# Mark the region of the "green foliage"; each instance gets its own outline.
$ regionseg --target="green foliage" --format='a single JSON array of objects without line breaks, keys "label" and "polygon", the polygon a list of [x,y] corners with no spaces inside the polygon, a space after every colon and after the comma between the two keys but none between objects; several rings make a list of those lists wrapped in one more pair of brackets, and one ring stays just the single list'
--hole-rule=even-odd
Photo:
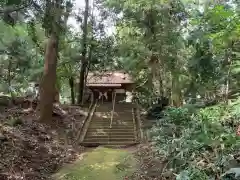
[{"label": "green foliage", "polygon": [[190,122],[187,121],[191,121],[191,115],[188,109],[184,108],[170,108],[165,111],[165,116],[164,120],[165,120],[170,123],[173,123],[177,125],[183,125]]},{"label": "green foliage", "polygon": [[[240,65],[239,42],[240,33],[239,26],[239,5],[235,2],[229,3],[225,2],[211,3],[205,1],[197,5],[196,1],[142,1],[132,0],[120,1],[109,0],[105,1],[94,1],[89,14],[87,44],[87,56],[90,70],[109,70],[122,69],[133,75],[136,85],[137,95],[140,103],[147,107],[152,103],[150,99],[161,94],[172,98],[172,102],[177,101],[180,105],[184,99],[191,98],[201,95],[201,99],[222,99],[224,92],[221,87],[228,88],[230,94],[234,91],[239,92]],[[1,37],[0,50],[1,54],[14,56],[14,64],[17,64],[11,69],[17,69],[15,75],[11,75],[12,79],[11,85],[21,81],[26,82],[39,80],[43,70],[44,53],[46,36],[51,30],[51,25],[54,15],[51,2],[39,1],[34,1],[28,6],[29,0],[1,2],[1,9],[5,9],[10,7],[15,9],[24,6],[21,10],[17,10],[19,16],[12,27],[7,25],[1,20]],[[65,97],[69,96],[67,90],[69,77],[77,78],[81,58],[80,53],[82,49],[82,30],[74,29],[65,21],[74,14],[74,5],[69,1],[61,1],[61,19],[57,24],[61,35],[59,49],[59,63],[57,71],[58,82]],[[0,65],[7,69],[9,62],[9,60],[1,60]],[[77,15],[77,19],[83,19],[82,8]],[[107,34],[110,24],[116,25],[110,28],[115,34]],[[83,22],[77,21],[77,26],[81,27]],[[4,85],[5,92],[9,85]],[[4,75],[4,83],[6,83],[6,75]]]},{"label": "green foliage", "polygon": [[38,77],[41,72],[43,68],[43,57],[38,51],[35,47],[34,43],[28,35],[27,28],[25,24],[20,23],[14,26],[14,28],[0,21],[1,30],[0,55],[0,63],[1,69],[0,73],[2,77],[3,81],[0,82],[0,91],[7,93],[9,92],[9,88],[17,92],[15,93],[21,93],[21,88],[28,86],[29,81],[37,81]]},{"label": "green foliage", "polygon": [[197,114],[198,118],[203,120],[210,121],[214,122],[221,121],[221,118],[225,116],[223,115],[226,114],[228,110],[226,106],[222,105],[217,105],[219,106],[214,106],[205,108],[200,110],[201,111]]},{"label": "green foliage", "polygon": [[[164,112],[164,116],[152,130],[152,139],[155,143],[159,157],[163,157],[167,161],[166,170],[170,170],[177,174],[177,179],[215,179],[214,175],[219,175],[238,163],[233,157],[237,155],[240,144],[240,139],[235,135],[236,127],[239,123],[240,115],[240,99],[229,102],[239,96],[240,78],[240,5],[238,1],[199,2],[194,0],[184,1],[179,0],[171,1],[122,0],[118,1],[113,0],[95,1],[90,9],[95,11],[90,13],[88,24],[87,49],[87,57],[89,64],[89,70],[111,70],[122,69],[134,76],[138,101],[145,107],[149,107],[156,96],[162,95],[170,98],[173,105],[179,106],[188,98],[201,101],[216,100],[216,102],[226,98],[225,104],[199,109],[190,104],[180,108],[169,108]],[[69,99],[70,94],[69,85],[69,79],[78,77],[82,58],[79,54],[83,51],[82,38],[82,30],[73,30],[66,20],[75,13],[73,5],[70,1],[61,1],[61,6],[58,10],[52,7],[52,1],[9,0],[0,2],[0,74],[2,78],[0,84],[0,91],[6,94],[22,94],[30,81],[39,81],[43,72],[45,41],[49,33],[53,32],[58,28],[60,34],[59,45],[57,75],[57,84],[64,99]],[[105,32],[112,19],[116,31],[111,35]],[[83,16],[80,10],[77,16],[77,26],[81,27]],[[56,22],[55,16],[59,12],[61,17]],[[9,120],[10,124],[15,125],[15,120]],[[52,27],[53,21],[56,26]]]},{"label": "green foliage", "polygon": [[219,176],[230,168],[240,165],[234,157],[238,155],[238,150],[240,147],[240,138],[236,134],[236,128],[228,124],[222,124],[223,121],[228,121],[231,117],[236,123],[237,121],[235,111],[232,111],[233,107],[237,105],[239,109],[240,106],[239,101],[227,106],[218,105],[213,107],[201,109],[201,110],[195,113],[190,113],[186,108],[170,108],[165,111],[165,117],[159,121],[158,125],[152,128],[151,135],[159,156],[167,160],[167,167],[165,171],[167,171],[172,168],[177,175],[177,179],[181,180],[190,179],[188,180],[203,179],[214,179],[214,177]]},{"label": "green foliage", "polygon": [[240,169],[238,168],[231,168],[229,171],[225,172],[222,176],[222,180],[235,180],[239,179],[240,175]]},{"label": "green foliage", "polygon": [[[143,1],[126,1],[116,2],[112,0],[108,0],[105,5],[112,11],[119,16],[117,23],[116,41],[118,48],[117,60],[119,67],[124,68],[134,76],[137,83],[138,96],[142,104],[146,104],[148,98],[159,95],[159,87],[155,84],[162,83],[162,89],[164,96],[169,96],[169,89],[172,93],[172,98],[180,99],[182,94],[195,98],[199,94],[206,99],[206,93],[211,94],[211,99],[222,97],[224,93],[220,89],[227,86],[225,82],[229,82],[229,89],[239,89],[239,83],[237,82],[240,56],[239,58],[239,11],[237,11],[238,5],[234,2],[210,2],[204,1],[200,2],[192,1],[151,1],[147,2]],[[156,60],[155,64],[148,63],[154,55]]]},{"label": "green foliage", "polygon": [[205,173],[198,169],[194,168],[190,168],[188,169],[181,172],[179,172],[181,173],[177,175],[176,180],[209,180],[209,178]]}]

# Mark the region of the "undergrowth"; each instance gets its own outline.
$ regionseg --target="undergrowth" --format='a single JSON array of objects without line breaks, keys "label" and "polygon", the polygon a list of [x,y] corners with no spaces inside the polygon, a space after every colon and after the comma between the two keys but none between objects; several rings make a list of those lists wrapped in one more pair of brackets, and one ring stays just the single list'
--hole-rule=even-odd
[{"label": "undergrowth", "polygon": [[[215,106],[209,107],[194,111],[191,111],[187,108],[170,108],[165,111],[164,118],[160,119],[157,124],[151,130],[151,136],[152,144],[151,148],[152,158],[149,154],[148,168],[141,167],[143,172],[147,172],[144,179],[167,179],[188,180],[235,180],[240,179],[240,167],[240,151],[240,137],[236,135],[236,129],[239,123],[240,113],[240,99],[227,106],[220,104]],[[159,163],[154,165],[160,167],[154,175],[150,173],[152,168],[151,163],[156,161]],[[146,176],[148,173],[148,178]]]}]

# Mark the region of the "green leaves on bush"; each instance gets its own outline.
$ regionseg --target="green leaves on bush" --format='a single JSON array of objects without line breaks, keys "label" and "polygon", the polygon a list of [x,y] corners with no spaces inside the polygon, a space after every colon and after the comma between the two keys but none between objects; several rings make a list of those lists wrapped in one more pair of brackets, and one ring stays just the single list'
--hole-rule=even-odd
[{"label": "green leaves on bush", "polygon": [[[240,165],[236,159],[238,156],[240,145],[240,138],[236,134],[236,128],[232,126],[226,125],[223,122],[231,119],[234,123],[239,120],[235,118],[240,114],[236,115],[236,111],[233,111],[232,104],[225,106],[220,105],[202,109],[193,113],[186,108],[170,108],[166,110],[164,118],[160,120],[156,126],[151,129],[151,136],[159,156],[168,159],[166,171],[173,169],[173,173],[177,174],[176,178],[179,180],[186,180],[215,179],[225,172],[229,169]],[[240,107],[240,104],[236,105]]]},{"label": "green leaves on bush", "polygon": [[165,119],[169,122],[173,123],[177,125],[181,125],[188,124],[191,120],[191,114],[188,110],[187,108],[170,108],[165,111]]},{"label": "green leaves on bush", "polygon": [[202,171],[198,169],[194,168],[190,168],[186,170],[179,172],[181,173],[177,175],[176,180],[209,180],[209,177]]}]

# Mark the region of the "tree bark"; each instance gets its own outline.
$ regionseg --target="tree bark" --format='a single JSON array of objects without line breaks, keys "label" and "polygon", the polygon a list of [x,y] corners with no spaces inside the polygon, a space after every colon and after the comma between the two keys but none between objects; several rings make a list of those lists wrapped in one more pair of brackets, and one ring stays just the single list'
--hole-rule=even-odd
[{"label": "tree bark", "polygon": [[40,87],[40,122],[44,122],[45,123],[51,121],[53,109],[53,105],[55,98],[56,86],[56,70],[57,66],[58,48],[58,38],[53,32],[48,40],[46,49],[45,54],[44,73],[42,79],[42,81]]},{"label": "tree bark", "polygon": [[69,83],[71,94],[71,102],[73,106],[75,104],[75,100],[74,87],[74,78],[72,77],[69,78]]},{"label": "tree bark", "polygon": [[225,80],[224,89],[223,99],[226,105],[227,104],[228,106],[229,92],[230,78],[231,68],[230,64],[228,68],[227,73]]},{"label": "tree bark", "polygon": [[79,85],[79,90],[77,102],[79,105],[83,103],[84,83],[85,85],[85,76],[87,65],[88,63],[86,58],[87,50],[87,33],[88,33],[87,29],[87,25],[89,13],[89,0],[85,0],[85,9],[84,18],[83,33],[83,37],[82,44],[83,42],[82,59],[82,63],[80,72]]},{"label": "tree bark", "polygon": [[13,98],[12,90],[11,87],[12,89],[11,85],[12,77],[11,77],[12,63],[12,56],[9,61],[8,68],[8,74],[7,78],[8,88],[8,93],[11,94],[11,98]]},{"label": "tree bark", "polygon": [[[57,101],[59,102],[59,92],[56,86],[56,74],[58,55],[59,37],[60,33],[60,29],[59,25],[63,11],[62,1],[60,0],[56,0],[52,1],[46,0],[45,2],[47,7],[45,12],[46,17],[50,17],[50,19],[45,19],[45,21],[51,20],[50,21],[52,22],[45,22],[44,21],[43,26],[45,26],[45,30],[46,34],[49,34],[49,38],[45,49],[45,55],[44,70],[42,80],[40,84],[40,105],[39,103],[40,111],[40,116],[39,121],[43,123],[47,123],[51,122],[52,118],[53,108],[53,103]],[[47,13],[52,13],[50,12],[54,12],[54,14],[49,14]]]},{"label": "tree bark", "polygon": [[224,99],[225,104],[228,104],[228,98],[230,82],[231,67],[232,61],[232,50],[234,43],[233,41],[229,43],[228,47],[225,51],[225,58],[224,65],[223,65],[227,72],[225,79],[224,86],[223,101]]},{"label": "tree bark", "polygon": [[179,85],[180,84],[178,75],[173,75],[172,73],[172,98],[171,96],[172,101],[172,105],[176,107],[180,107],[183,103],[181,88],[180,90]]},{"label": "tree bark", "polygon": [[149,64],[151,68],[151,75],[152,85],[153,89],[152,89],[155,93],[155,95],[161,97],[159,96],[164,96],[163,82],[161,70],[162,67],[160,61],[157,56],[153,55],[152,55],[150,59],[150,63]]}]

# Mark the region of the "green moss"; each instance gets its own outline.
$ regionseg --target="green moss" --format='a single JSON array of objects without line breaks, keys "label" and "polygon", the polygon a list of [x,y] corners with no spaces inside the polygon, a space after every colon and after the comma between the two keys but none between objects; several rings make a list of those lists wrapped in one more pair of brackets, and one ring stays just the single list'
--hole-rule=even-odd
[{"label": "green moss", "polygon": [[135,163],[135,159],[131,153],[125,150],[115,149],[101,148],[97,148],[92,151],[85,154],[82,160],[79,160],[72,164],[64,167],[53,177],[57,180],[97,180],[95,179],[104,180],[123,180],[125,176],[130,175],[134,171]]}]

